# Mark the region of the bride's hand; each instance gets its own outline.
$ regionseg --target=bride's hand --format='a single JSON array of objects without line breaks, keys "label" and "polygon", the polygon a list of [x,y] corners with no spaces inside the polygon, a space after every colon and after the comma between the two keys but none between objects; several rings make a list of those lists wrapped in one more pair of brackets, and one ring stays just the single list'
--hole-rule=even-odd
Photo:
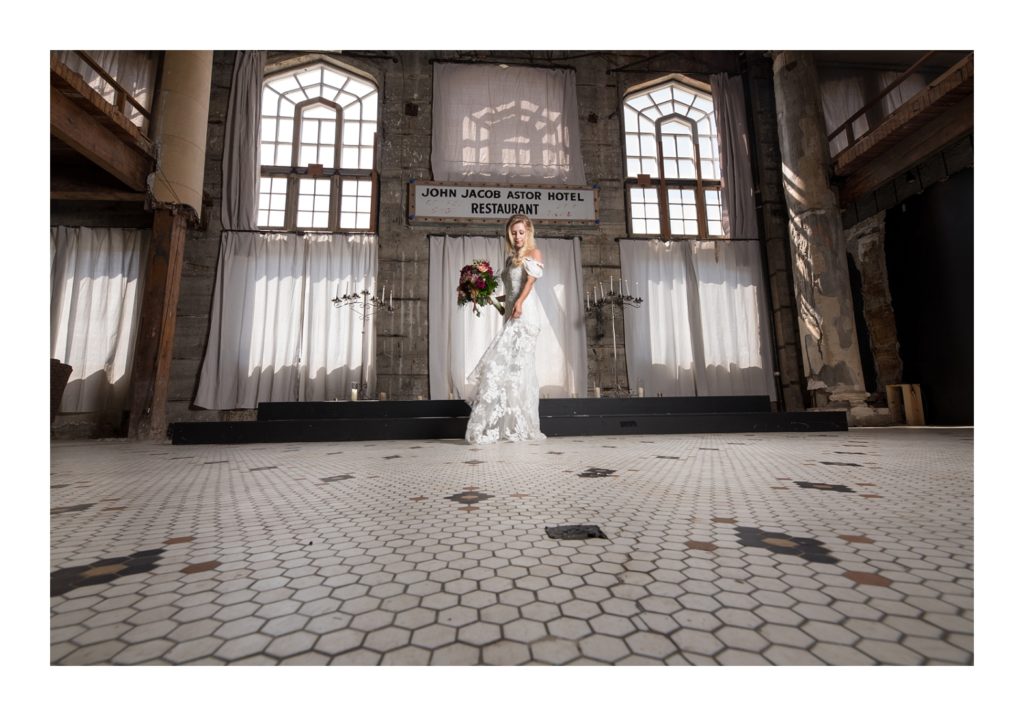
[{"label": "bride's hand", "polygon": [[513,305],[512,319],[517,319],[521,317],[522,313],[522,305],[518,302]]}]

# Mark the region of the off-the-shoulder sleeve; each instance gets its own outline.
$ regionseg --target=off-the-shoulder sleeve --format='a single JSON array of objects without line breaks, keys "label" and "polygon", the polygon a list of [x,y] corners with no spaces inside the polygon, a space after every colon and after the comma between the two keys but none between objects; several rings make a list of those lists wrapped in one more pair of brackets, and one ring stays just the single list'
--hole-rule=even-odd
[{"label": "off-the-shoulder sleeve", "polygon": [[528,275],[529,275],[535,278],[540,278],[543,274],[543,264],[531,258],[527,257],[523,259],[523,265]]}]

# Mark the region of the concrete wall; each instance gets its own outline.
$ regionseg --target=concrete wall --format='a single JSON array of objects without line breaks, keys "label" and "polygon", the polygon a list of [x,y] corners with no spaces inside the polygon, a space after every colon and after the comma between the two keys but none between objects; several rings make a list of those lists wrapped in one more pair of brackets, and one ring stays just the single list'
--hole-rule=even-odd
[{"label": "concrete wall", "polygon": [[[377,317],[377,389],[397,400],[429,395],[427,306],[429,261],[427,235],[437,233],[500,235],[503,227],[492,224],[407,224],[407,184],[411,179],[430,180],[432,62],[458,59],[455,52],[401,51],[379,58],[338,56],[337,62],[372,75],[381,91],[380,120],[381,144],[379,235],[379,278],[395,288],[395,312]],[[675,57],[616,70],[636,62],[636,55],[590,52],[558,63],[576,70],[583,160],[587,183],[599,185],[601,209],[599,227],[541,228],[539,235],[552,237],[581,235],[584,286],[619,273],[618,237],[626,236],[620,110],[620,100],[627,88],[671,72],[690,73],[702,80],[710,73],[739,71],[738,53],[708,52]],[[187,242],[177,320],[168,411],[168,421],[249,419],[252,411],[209,411],[191,408],[207,338],[220,232],[221,165],[224,145],[224,124],[235,53],[215,52],[206,166],[203,230],[191,231]],[[589,385],[599,384],[609,393],[614,386],[613,375],[617,372],[621,386],[626,387],[625,347],[621,330],[617,334],[618,366],[612,366],[612,335],[608,330],[599,338],[593,317],[588,320]],[[527,53],[502,53],[500,57],[474,52],[478,60],[531,62]],[[269,63],[286,58],[289,53],[270,53]]]}]

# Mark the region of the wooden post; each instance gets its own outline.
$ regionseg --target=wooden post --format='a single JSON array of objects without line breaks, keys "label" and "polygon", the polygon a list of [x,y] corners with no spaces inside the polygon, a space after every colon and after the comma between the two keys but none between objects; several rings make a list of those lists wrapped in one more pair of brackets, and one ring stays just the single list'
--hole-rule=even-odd
[{"label": "wooden post", "polygon": [[166,406],[178,299],[187,225],[187,211],[180,208],[161,208],[155,210],[152,234],[147,255],[144,291],[131,380],[131,410],[129,422],[129,437],[136,439],[164,438],[167,426]]}]

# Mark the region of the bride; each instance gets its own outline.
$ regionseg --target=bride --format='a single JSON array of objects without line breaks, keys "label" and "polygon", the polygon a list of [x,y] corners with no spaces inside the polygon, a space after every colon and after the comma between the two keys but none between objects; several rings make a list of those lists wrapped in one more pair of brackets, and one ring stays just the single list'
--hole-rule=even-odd
[{"label": "bride", "polygon": [[533,222],[527,217],[516,213],[508,220],[505,232],[508,256],[501,276],[504,289],[505,319],[499,332],[467,379],[472,410],[467,427],[466,442],[482,444],[504,440],[513,441],[545,439],[539,425],[539,388],[535,360],[536,341],[540,330],[540,302],[533,290],[534,282],[543,275],[542,255],[535,243]]}]

